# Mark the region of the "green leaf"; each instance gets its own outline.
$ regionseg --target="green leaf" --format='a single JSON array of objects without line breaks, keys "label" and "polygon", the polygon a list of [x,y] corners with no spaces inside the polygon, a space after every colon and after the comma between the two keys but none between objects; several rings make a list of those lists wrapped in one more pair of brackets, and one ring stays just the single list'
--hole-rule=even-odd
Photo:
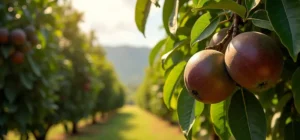
[{"label": "green leaf", "polygon": [[4,125],[5,123],[6,125],[6,122],[8,119],[7,115],[1,114],[0,112],[0,126]]},{"label": "green leaf", "polygon": [[175,89],[177,84],[180,80],[182,77],[183,73],[186,63],[185,61],[182,61],[173,68],[167,78],[163,88],[163,96],[164,102],[168,108],[170,108],[170,104],[174,90]]},{"label": "green leaf", "polygon": [[290,55],[296,63],[298,53],[300,52],[300,29],[300,23],[299,19],[300,7],[300,1],[298,0],[266,0],[266,9],[268,13],[268,16],[273,27],[276,32],[280,38],[282,43],[283,43],[288,50]]},{"label": "green leaf", "polygon": [[196,8],[200,8],[208,1],[210,0],[193,0],[194,7]]},{"label": "green leaf", "polygon": [[279,111],[277,112],[281,111],[282,111],[282,110],[287,103],[292,99],[292,95],[290,94],[286,94],[282,96],[278,102],[278,104],[276,106],[276,111]]},{"label": "green leaf", "polygon": [[9,86],[5,86],[4,91],[4,93],[9,102],[12,103],[14,102],[17,96],[18,92],[16,88]]},{"label": "green leaf", "polygon": [[251,19],[252,22],[255,26],[266,29],[273,31],[274,31],[273,27],[268,18],[267,12],[264,10],[256,10],[258,11],[254,11],[256,12],[252,14],[250,19]]},{"label": "green leaf", "polygon": [[231,131],[234,136],[237,140],[265,140],[266,138],[266,118],[262,107],[260,103],[255,96],[251,93],[245,90],[241,89],[233,95],[231,101],[228,112],[228,120]]},{"label": "green leaf", "polygon": [[[177,6],[178,0],[165,0],[163,8],[163,21],[164,29],[165,29],[167,34],[172,35],[172,34],[169,28],[169,24],[171,23],[173,19],[176,19],[176,20],[177,21],[177,16],[176,18],[175,15],[175,13],[174,13],[176,10],[176,6],[175,8],[176,4]],[[176,22],[176,24],[178,23]]]},{"label": "green leaf", "polygon": [[300,83],[300,66],[294,73],[292,77],[292,91],[293,93],[295,106],[297,110],[297,112],[300,112],[300,85],[299,87]]},{"label": "green leaf", "polygon": [[7,69],[9,67],[4,66],[6,67],[1,67],[0,70],[0,88],[2,89],[4,86],[5,82],[5,78],[8,72]]},{"label": "green leaf", "polygon": [[294,121],[293,121],[288,124],[286,126],[284,132],[285,130],[284,136],[284,140],[299,140],[300,138],[300,122]]},{"label": "green leaf", "polygon": [[165,43],[166,43],[166,39],[162,39],[164,40],[160,40],[151,51],[149,57],[149,62],[150,66],[152,66],[155,60],[157,55],[160,51],[160,50]]},{"label": "green leaf", "polygon": [[173,11],[170,17],[169,21],[168,25],[169,23],[169,29],[171,34],[175,35],[178,27],[178,23],[177,20],[178,16],[179,4],[179,0],[173,0],[175,1]]},{"label": "green leaf", "polygon": [[178,12],[179,8],[183,5],[186,0],[165,0],[163,8],[163,21],[164,29],[165,29],[167,34],[173,36],[174,33],[175,35],[178,26],[177,24]]},{"label": "green leaf", "polygon": [[272,131],[273,131],[272,134],[272,139],[276,140],[279,139],[277,140],[282,140],[284,136],[284,127],[285,129],[287,119],[290,117],[291,112],[291,108],[292,102],[288,102],[284,107],[280,114],[278,119],[275,120],[275,126],[273,126]]},{"label": "green leaf", "polygon": [[23,85],[28,89],[32,89],[33,87],[33,83],[31,82],[33,82],[30,78],[28,74],[21,73],[20,76],[20,80]]},{"label": "green leaf", "polygon": [[165,0],[163,7],[163,22],[164,28],[167,34],[170,35],[171,35],[171,33],[169,27],[169,20],[172,18],[170,18],[172,14],[175,3],[175,0]]},{"label": "green leaf", "polygon": [[200,102],[195,100],[195,110],[194,114],[195,112],[195,117],[199,117],[203,111],[204,109],[204,104]]},{"label": "green leaf", "polygon": [[38,66],[32,58],[31,55],[25,55],[28,57],[26,57],[30,65],[32,70],[33,70],[34,74],[36,74],[36,76],[40,77],[41,75],[40,67]]},{"label": "green leaf", "polygon": [[240,16],[240,17],[245,18],[246,12],[246,8],[243,6],[238,4],[232,0],[211,0],[204,3],[205,4],[201,7],[202,8],[198,7],[195,9],[193,10],[197,10],[214,9],[221,9],[230,10],[234,12]]},{"label": "green leaf", "polygon": [[137,0],[135,10],[135,22],[137,27],[141,33],[145,36],[145,28],[147,20],[150,10],[151,5],[151,1],[149,0]]},{"label": "green leaf", "polygon": [[208,12],[201,16],[195,23],[192,29],[191,34],[191,46],[192,46],[196,45],[194,44],[201,41],[205,39],[211,35],[217,27],[219,22],[220,22],[220,18],[218,17],[213,17],[211,13]]},{"label": "green leaf", "polygon": [[12,46],[1,46],[1,51],[5,59],[7,59],[10,55],[13,50],[14,52],[14,47]]},{"label": "green leaf", "polygon": [[[193,125],[192,129],[193,133],[192,131],[193,135],[192,133],[193,137],[195,134],[196,136],[198,132],[199,134],[201,127],[201,118],[200,117],[196,117],[195,120],[194,124]],[[204,107],[203,108],[204,110]]]},{"label": "green leaf", "polygon": [[188,41],[190,41],[186,39],[186,40],[181,41],[177,43],[176,44],[174,48],[165,54],[161,57],[162,63],[162,65],[166,64],[164,63],[168,61],[168,59],[170,59],[173,54],[179,49],[182,47],[184,47],[187,43],[188,45]]},{"label": "green leaf", "polygon": [[223,140],[229,140],[229,139],[231,135],[230,128],[227,121],[228,121],[228,115],[227,111],[230,103],[230,100],[226,100],[216,104],[211,104],[210,113],[211,119],[214,125],[214,129],[217,135]]},{"label": "green leaf", "polygon": [[178,104],[177,108],[179,123],[184,134],[187,137],[195,121],[196,115],[199,115],[199,113],[201,114],[204,108],[204,104],[199,102],[197,103],[200,103],[198,107],[198,114],[195,114],[195,106],[197,102],[192,96],[191,97],[186,89],[187,88],[183,88],[179,96],[178,100]]},{"label": "green leaf", "polygon": [[245,5],[247,9],[248,13],[247,15],[249,15],[250,11],[256,7],[260,2],[260,0],[245,0]]}]

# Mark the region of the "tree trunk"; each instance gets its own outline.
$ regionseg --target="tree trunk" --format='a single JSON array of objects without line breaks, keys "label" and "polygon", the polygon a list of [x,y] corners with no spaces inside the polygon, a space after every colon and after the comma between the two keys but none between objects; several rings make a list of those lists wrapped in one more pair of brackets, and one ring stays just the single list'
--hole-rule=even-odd
[{"label": "tree trunk", "polygon": [[77,122],[72,122],[73,129],[72,130],[72,134],[78,134]]},{"label": "tree trunk", "polygon": [[97,120],[96,119],[97,115],[95,113],[92,117],[92,124],[97,124]]},{"label": "tree trunk", "polygon": [[67,123],[63,123],[64,129],[66,134],[69,134],[69,129]]},{"label": "tree trunk", "polygon": [[45,140],[46,139],[46,135],[40,135],[42,136],[38,136],[37,135],[36,140]]},{"label": "tree trunk", "polygon": [[[26,133],[27,134],[22,134],[20,140],[28,140],[29,138],[28,134]],[[3,140],[1,138],[0,136],[0,140]]]},{"label": "tree trunk", "polygon": [[104,122],[105,118],[105,113],[103,111],[101,114],[101,121]]}]

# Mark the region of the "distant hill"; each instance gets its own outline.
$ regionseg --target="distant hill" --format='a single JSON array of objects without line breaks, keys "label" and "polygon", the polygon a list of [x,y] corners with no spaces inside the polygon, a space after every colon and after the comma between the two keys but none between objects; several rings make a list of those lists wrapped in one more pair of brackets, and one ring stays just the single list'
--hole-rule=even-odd
[{"label": "distant hill", "polygon": [[129,86],[135,86],[139,85],[142,81],[144,77],[145,71],[145,69],[148,65],[148,56],[150,52],[150,48],[142,47],[135,47],[122,46],[118,47],[104,47],[104,48],[106,52],[107,59],[113,64],[116,71],[120,80],[126,85]]}]

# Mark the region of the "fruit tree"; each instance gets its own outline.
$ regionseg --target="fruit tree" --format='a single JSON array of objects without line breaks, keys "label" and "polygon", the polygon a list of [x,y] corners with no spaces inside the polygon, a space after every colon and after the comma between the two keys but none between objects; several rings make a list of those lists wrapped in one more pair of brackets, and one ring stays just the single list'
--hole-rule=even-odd
[{"label": "fruit tree", "polygon": [[[163,75],[163,92],[163,100],[167,108],[177,112],[179,124],[186,139],[199,136],[208,138],[228,140],[233,138],[239,140],[292,139],[300,139],[299,133],[300,129],[300,60],[298,56],[300,51],[300,0],[167,0],[161,5],[159,0],[136,0],[135,19],[138,30],[144,34],[147,20],[152,5],[162,9],[162,19],[166,37],[156,44],[149,55],[150,68],[155,75]],[[150,84],[154,85],[161,83],[161,80],[157,79]]]},{"label": "fruit tree", "polygon": [[[46,139],[47,132],[53,124],[63,123],[73,124],[72,132],[77,134],[77,122],[82,119],[94,115],[102,110],[94,108],[100,108],[103,102],[99,98],[110,101],[111,102],[103,105],[108,108],[105,113],[113,112],[124,104],[124,98],[125,91],[122,86],[107,88],[111,97],[101,96],[105,85],[110,85],[112,84],[121,85],[117,78],[113,79],[104,79],[99,73],[104,75],[108,73],[114,77],[115,73],[112,66],[109,70],[97,69],[98,67],[109,65],[101,46],[96,42],[94,37],[80,30],[79,23],[82,18],[82,14],[74,9],[68,0],[58,2],[57,0],[4,0],[0,2],[0,140],[7,138],[7,134],[11,132],[15,132],[19,134],[21,139],[33,139],[42,140]],[[102,58],[100,62],[98,58]]]}]

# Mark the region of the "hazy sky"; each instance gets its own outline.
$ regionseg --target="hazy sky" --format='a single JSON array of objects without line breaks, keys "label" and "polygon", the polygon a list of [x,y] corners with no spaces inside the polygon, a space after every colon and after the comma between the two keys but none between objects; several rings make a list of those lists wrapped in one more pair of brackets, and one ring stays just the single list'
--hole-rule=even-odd
[{"label": "hazy sky", "polygon": [[149,16],[148,21],[146,28],[146,38],[139,32],[135,24],[134,17],[135,4],[136,0],[73,0],[73,6],[80,11],[84,12],[84,22],[80,25],[83,30],[86,31],[93,29],[96,31],[98,39],[101,44],[105,46],[130,45],[139,46],[153,47],[164,35],[164,31],[159,28],[162,24],[161,8],[157,8],[153,5]]}]

